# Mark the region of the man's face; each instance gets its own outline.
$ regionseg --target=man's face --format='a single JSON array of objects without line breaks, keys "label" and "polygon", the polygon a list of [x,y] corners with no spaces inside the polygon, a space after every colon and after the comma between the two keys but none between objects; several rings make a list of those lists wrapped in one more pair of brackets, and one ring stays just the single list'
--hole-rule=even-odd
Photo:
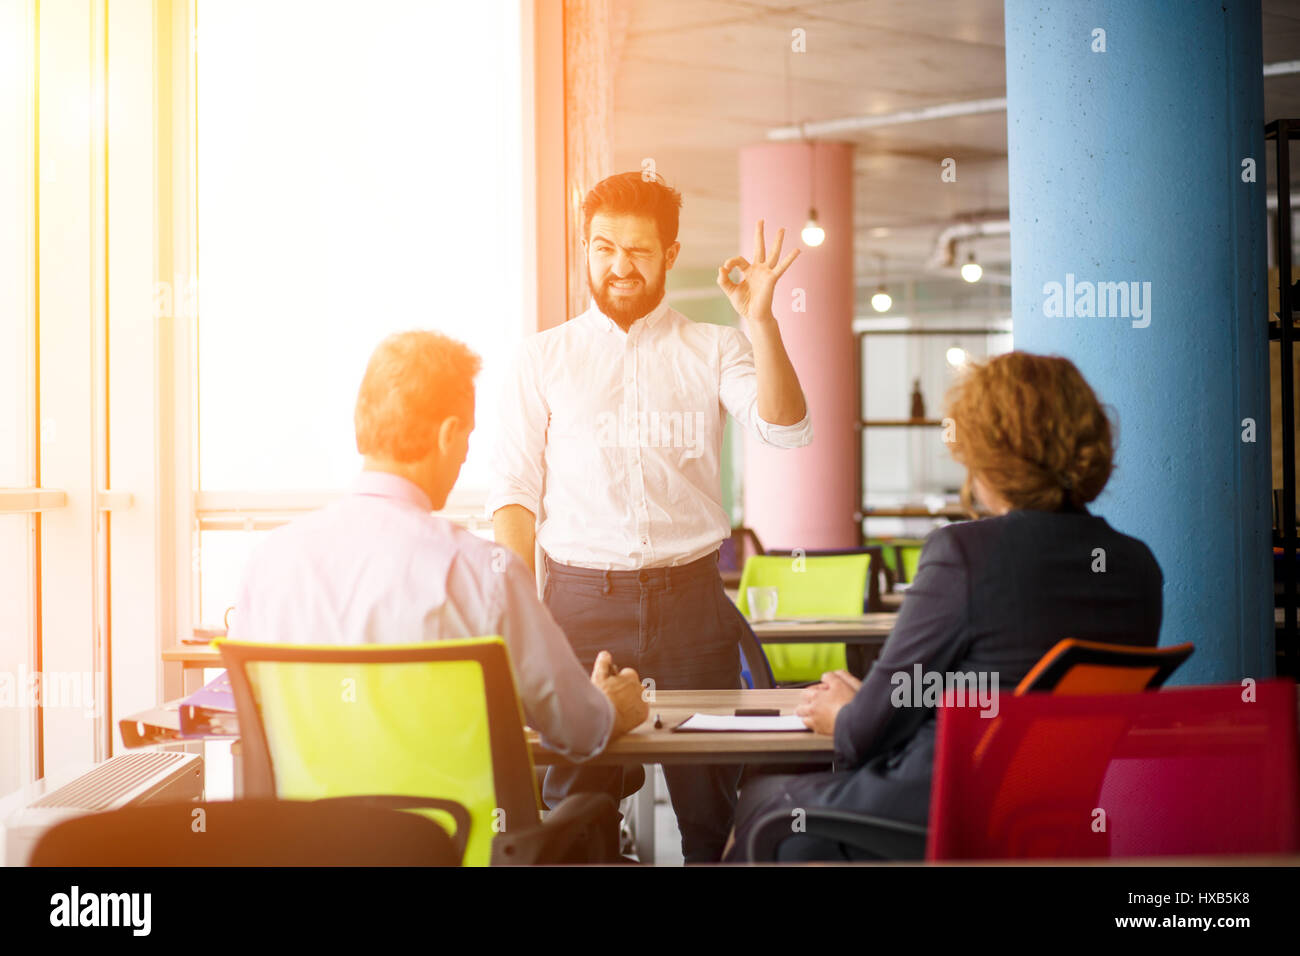
[{"label": "man's face", "polygon": [[666,272],[674,264],[679,248],[677,241],[664,250],[654,219],[633,214],[597,213],[592,219],[584,246],[587,256],[589,286],[594,300],[603,313],[625,327],[648,314],[659,304],[664,295]]}]

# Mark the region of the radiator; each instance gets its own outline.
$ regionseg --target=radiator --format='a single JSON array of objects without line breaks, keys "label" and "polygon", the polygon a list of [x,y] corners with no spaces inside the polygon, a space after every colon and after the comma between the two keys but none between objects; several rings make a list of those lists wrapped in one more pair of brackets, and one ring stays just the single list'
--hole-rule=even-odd
[{"label": "radiator", "polygon": [[62,783],[41,781],[32,786],[32,799],[5,820],[5,863],[9,866],[25,866],[33,848],[45,831],[62,821],[87,814],[149,803],[191,801],[200,800],[203,794],[203,760],[198,754],[163,751],[140,751],[115,756]]}]

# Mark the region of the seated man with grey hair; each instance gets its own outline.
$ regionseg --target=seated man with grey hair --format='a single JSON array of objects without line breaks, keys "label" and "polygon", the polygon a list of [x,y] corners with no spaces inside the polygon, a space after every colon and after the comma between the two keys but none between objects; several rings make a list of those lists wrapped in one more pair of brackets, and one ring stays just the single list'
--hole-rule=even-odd
[{"label": "seated man with grey hair", "polygon": [[533,573],[509,551],[431,512],[442,509],[464,463],[474,422],[475,379],[481,359],[463,344],[434,331],[409,331],[388,337],[372,353],[359,391],[354,417],[357,446],[365,465],[347,497],[275,530],[256,550],[245,567],[229,637],[236,639],[289,643],[340,644],[407,643],[493,635],[504,637],[511,657],[526,718],[549,748],[576,762],[600,753],[613,738],[639,725],[649,715],[638,675],[632,668],[617,669],[604,651],[587,677],[562,630],[539,599]]}]

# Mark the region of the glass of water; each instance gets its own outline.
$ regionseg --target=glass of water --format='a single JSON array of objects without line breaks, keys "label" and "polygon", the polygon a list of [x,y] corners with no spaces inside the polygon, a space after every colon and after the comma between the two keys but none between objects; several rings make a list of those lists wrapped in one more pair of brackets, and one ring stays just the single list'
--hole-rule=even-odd
[{"label": "glass of water", "polygon": [[751,619],[755,621],[770,621],[775,618],[778,605],[778,590],[775,586],[747,587],[747,601]]}]

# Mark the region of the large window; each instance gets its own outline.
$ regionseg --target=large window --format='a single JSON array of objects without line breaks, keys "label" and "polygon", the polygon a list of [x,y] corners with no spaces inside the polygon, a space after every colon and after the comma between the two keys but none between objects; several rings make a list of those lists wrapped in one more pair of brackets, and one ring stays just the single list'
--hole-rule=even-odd
[{"label": "large window", "polygon": [[32,546],[36,515],[17,511],[16,490],[33,485],[32,441],[34,385],[29,339],[32,327],[32,167],[34,160],[32,97],[32,33],[25,2],[0,0],[0,365],[0,490],[10,489],[10,506],[16,510],[0,514],[0,775],[0,795],[14,789],[31,776],[34,751],[31,721],[36,717],[25,692],[32,663],[31,618],[34,604]]},{"label": "large window", "polygon": [[364,5],[300,0],[198,0],[198,482],[200,621],[216,625],[233,598],[244,557],[269,527],[346,489],[361,465],[352,434],[352,407],[367,357],[385,334],[412,328],[434,328],[465,341],[483,356],[475,434],[448,512],[469,515],[482,507],[501,374],[514,342],[534,323],[524,291],[523,104],[520,4],[511,0],[472,3],[393,0]]}]

